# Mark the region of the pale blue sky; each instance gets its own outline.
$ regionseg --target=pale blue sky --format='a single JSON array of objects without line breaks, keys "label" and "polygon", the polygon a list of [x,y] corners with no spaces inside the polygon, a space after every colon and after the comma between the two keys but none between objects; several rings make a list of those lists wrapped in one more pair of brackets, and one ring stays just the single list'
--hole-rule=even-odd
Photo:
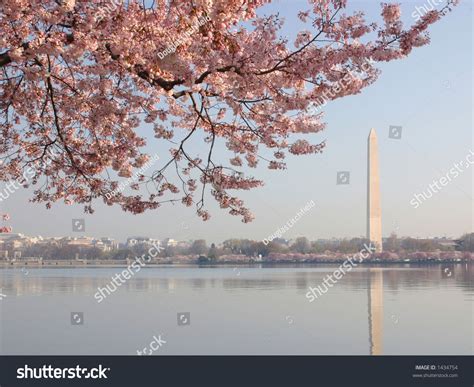
[{"label": "pale blue sky", "polygon": [[[314,136],[315,141],[327,139],[327,147],[323,155],[290,157],[287,171],[270,171],[263,167],[253,171],[253,175],[266,181],[265,187],[241,195],[257,217],[251,224],[242,224],[239,217],[232,217],[209,201],[212,219],[204,224],[195,216],[193,208],[185,208],[181,205],[169,206],[140,215],[134,215],[97,203],[95,215],[84,215],[82,206],[54,205],[52,210],[47,210],[41,205],[27,203],[29,192],[18,192],[0,204],[1,209],[10,213],[15,231],[31,235],[80,235],[71,232],[71,218],[86,218],[86,236],[110,236],[122,240],[131,235],[141,235],[160,238],[191,239],[202,238],[217,242],[233,237],[261,239],[272,233],[297,213],[311,199],[317,205],[284,236],[288,238],[304,235],[311,239],[335,237],[352,237],[365,235],[366,193],[366,142],[370,128],[376,128],[379,140],[383,226],[384,237],[395,231],[400,235],[420,236],[455,236],[472,231],[472,169],[468,169],[417,209],[409,205],[413,194],[424,191],[431,182],[445,174],[472,149],[472,2],[464,1],[450,14],[431,28],[432,44],[415,50],[407,59],[380,65],[382,73],[378,81],[360,94],[330,103],[324,109],[327,128],[322,134]],[[292,37],[298,28],[294,14],[301,1],[277,1],[274,5],[265,7],[266,13],[277,9],[287,20],[285,33]],[[363,9],[370,19],[379,19],[379,1],[349,1],[351,8]],[[427,1],[404,1],[402,6],[406,22],[412,22],[411,12]],[[389,125],[403,125],[402,140],[388,139]],[[336,171],[351,171],[350,185],[336,185]],[[156,142],[149,145],[152,149],[156,149]]]}]

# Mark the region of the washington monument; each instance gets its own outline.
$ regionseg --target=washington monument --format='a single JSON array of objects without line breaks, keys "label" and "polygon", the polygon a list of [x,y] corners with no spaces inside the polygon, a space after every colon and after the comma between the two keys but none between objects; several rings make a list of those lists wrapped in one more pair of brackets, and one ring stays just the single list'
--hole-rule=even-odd
[{"label": "washington monument", "polygon": [[381,215],[380,186],[379,169],[378,150],[377,137],[375,129],[371,129],[368,139],[368,162],[367,201],[367,238],[374,246],[377,252],[382,252],[382,238]]}]

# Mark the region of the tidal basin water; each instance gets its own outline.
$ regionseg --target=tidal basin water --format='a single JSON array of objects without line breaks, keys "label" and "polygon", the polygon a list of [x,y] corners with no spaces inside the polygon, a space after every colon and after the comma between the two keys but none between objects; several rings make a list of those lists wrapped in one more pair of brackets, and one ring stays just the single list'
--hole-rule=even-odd
[{"label": "tidal basin water", "polygon": [[[144,268],[99,304],[94,297],[98,287],[105,287],[122,268],[0,268],[0,332],[0,353],[10,355],[84,355],[89,354],[134,355],[160,336],[163,342],[152,355],[204,354],[208,355],[267,354],[341,355],[388,354],[452,355],[473,353],[473,331],[474,265],[469,264],[423,266],[405,265],[358,267],[341,279],[322,296],[310,303],[306,297],[308,287],[320,285],[327,274],[331,274],[337,266],[330,265],[182,267],[164,267]],[[70,313],[82,312],[82,325],[74,325]],[[183,319],[178,326],[178,313],[189,313],[189,320]]]}]

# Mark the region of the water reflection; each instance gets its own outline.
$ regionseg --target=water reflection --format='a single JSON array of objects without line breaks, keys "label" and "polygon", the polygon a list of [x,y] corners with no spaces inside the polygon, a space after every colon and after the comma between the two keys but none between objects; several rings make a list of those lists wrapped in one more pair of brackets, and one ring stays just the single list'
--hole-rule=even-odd
[{"label": "water reflection", "polygon": [[[169,343],[164,354],[182,355],[291,354],[353,354],[471,354],[472,349],[468,340],[472,332],[472,315],[474,265],[456,264],[421,266],[411,265],[358,267],[345,276],[317,301],[309,303],[305,295],[309,286],[318,286],[337,266],[321,265],[239,266],[239,276],[232,266],[208,267],[170,267],[146,268],[118,288],[117,292],[100,305],[93,297],[98,287],[104,287],[121,268],[62,268],[28,269],[28,276],[19,269],[0,269],[0,290],[8,296],[0,302],[0,354],[133,354],[136,346],[157,332],[166,333]],[[185,331],[176,325],[176,312],[191,312],[192,326]],[[84,311],[86,323],[80,330],[70,326],[70,311]],[[391,324],[387,317],[394,312],[401,315],[400,323]],[[451,329],[453,318],[456,322],[456,330]]]},{"label": "water reflection", "polygon": [[[239,270],[241,274],[237,276],[229,266],[216,267],[190,268],[163,267],[145,269],[118,288],[129,291],[158,292],[190,287],[197,291],[213,288],[222,288],[228,291],[244,289],[269,290],[284,289],[296,289],[300,292],[306,292],[307,288],[321,282],[325,275],[334,271],[335,266],[307,266],[293,267],[283,266],[273,267],[246,267]],[[438,287],[454,281],[458,287],[470,293],[474,292],[474,265],[463,264],[419,266],[411,265],[404,265],[354,270],[337,283],[337,288],[353,290],[366,290],[368,281],[372,287],[383,287],[384,281],[387,289],[393,292],[410,288]],[[95,293],[98,287],[104,287],[111,281],[111,277],[120,272],[124,268],[73,268],[41,269],[29,268],[28,277],[19,269],[0,268],[0,289],[14,296],[60,293]]]},{"label": "water reflection", "polygon": [[381,355],[383,352],[383,320],[384,316],[383,307],[383,271],[376,268],[374,269],[369,269],[368,274],[368,284],[367,288],[368,292],[368,313],[369,335],[369,347],[371,355]]}]

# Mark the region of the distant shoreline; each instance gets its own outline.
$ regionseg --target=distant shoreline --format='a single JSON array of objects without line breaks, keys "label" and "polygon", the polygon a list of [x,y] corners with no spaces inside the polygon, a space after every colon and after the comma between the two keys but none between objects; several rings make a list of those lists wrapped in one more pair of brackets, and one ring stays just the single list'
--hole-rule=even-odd
[{"label": "distant shoreline", "polygon": [[[204,263],[192,262],[174,262],[170,261],[152,262],[148,263],[146,267],[162,267],[166,266],[181,267],[213,267],[230,266],[251,267],[261,265],[268,266],[277,265],[281,266],[298,265],[304,266],[313,265],[335,265],[343,263],[344,259],[333,259],[335,260],[301,261],[279,261],[275,260],[263,261],[228,261]],[[131,261],[122,260],[112,261],[96,261],[94,260],[83,262],[60,260],[50,260],[39,262],[34,262],[22,260],[11,262],[0,262],[0,268],[15,268],[27,266],[33,268],[49,268],[54,267],[61,268],[65,267],[80,268],[115,267],[126,267],[130,265]],[[459,264],[473,264],[474,261],[469,259],[449,259],[389,260],[367,259],[358,264],[362,266],[367,265],[374,265],[385,266],[415,264],[420,265]]]}]

